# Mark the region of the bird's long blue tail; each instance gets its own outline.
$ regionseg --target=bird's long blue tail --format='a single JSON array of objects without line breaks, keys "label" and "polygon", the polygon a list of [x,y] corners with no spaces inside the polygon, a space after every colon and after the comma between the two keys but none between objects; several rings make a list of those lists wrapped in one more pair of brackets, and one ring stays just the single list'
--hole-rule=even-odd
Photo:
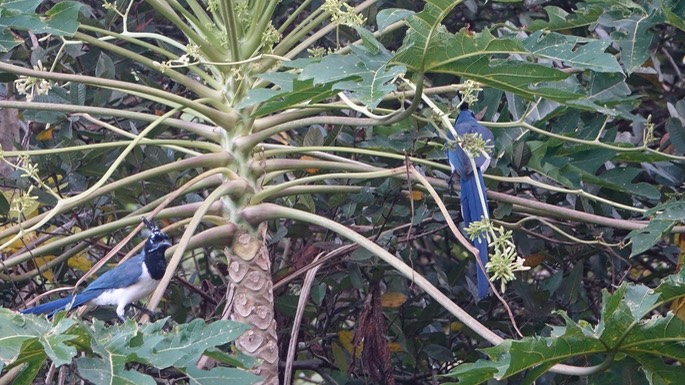
[{"label": "bird's long blue tail", "polygon": [[94,290],[92,291],[86,291],[78,294],[74,297],[70,296],[49,302],[29,308],[19,311],[23,314],[47,314],[50,318],[57,312],[65,309],[68,305],[73,300],[72,308],[75,308],[84,304],[101,294],[101,291]]},{"label": "bird's long blue tail", "polygon": [[[489,214],[486,213],[487,208],[481,203],[478,186],[476,179],[477,177],[483,192],[485,198],[485,186],[482,172],[477,169],[471,175],[461,177],[461,199],[462,213],[465,227],[468,227],[471,223],[479,221],[484,218],[489,218]],[[482,299],[488,295],[489,289],[488,277],[480,266],[476,266],[477,274],[477,291],[478,299]],[[482,262],[483,267],[488,263],[488,246],[486,234],[481,234],[472,242],[479,252],[480,261]]]}]

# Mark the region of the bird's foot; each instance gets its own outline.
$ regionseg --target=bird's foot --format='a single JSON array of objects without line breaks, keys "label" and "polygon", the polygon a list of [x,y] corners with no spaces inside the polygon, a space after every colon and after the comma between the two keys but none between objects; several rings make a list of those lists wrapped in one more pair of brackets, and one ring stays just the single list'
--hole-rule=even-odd
[{"label": "bird's foot", "polygon": [[126,306],[127,310],[132,307],[142,312],[148,316],[152,322],[156,321],[158,317],[156,312],[150,310],[145,307],[132,303]]},{"label": "bird's foot", "polygon": [[449,195],[454,195],[453,185],[454,183],[454,173],[451,173],[449,178],[447,182]]}]

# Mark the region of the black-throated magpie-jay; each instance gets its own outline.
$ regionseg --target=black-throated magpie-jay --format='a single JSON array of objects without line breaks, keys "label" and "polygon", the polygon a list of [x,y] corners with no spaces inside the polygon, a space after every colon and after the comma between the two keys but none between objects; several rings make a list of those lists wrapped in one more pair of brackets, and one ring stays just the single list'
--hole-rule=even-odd
[{"label": "black-throated magpie-jay", "polygon": [[171,245],[169,237],[147,219],[142,219],[151,232],[146,242],[142,252],[101,275],[81,292],[77,294],[22,310],[21,314],[47,314],[51,317],[56,313],[68,307],[73,308],[81,306],[116,305],[116,313],[123,322],[126,306],[129,304],[135,302],[149,294],[154,290],[165,272],[167,264],[164,254]]},{"label": "black-throated magpie-jay", "polygon": [[[476,168],[474,170],[468,156],[461,146],[457,145],[448,149],[447,153],[453,176],[458,173],[460,179],[461,195],[460,195],[462,215],[464,220],[464,226],[468,227],[471,223],[484,219],[489,219],[487,204],[485,200],[485,188],[483,173],[490,165],[490,156],[484,153],[472,154]],[[483,141],[490,146],[494,145],[494,136],[489,129],[478,123],[473,112],[469,108],[468,103],[463,103],[454,126],[456,133],[462,138],[468,134],[475,134],[480,135]],[[479,300],[488,295],[489,291],[488,275],[477,265],[477,295]],[[483,266],[488,262],[488,244],[486,235],[479,235],[472,242],[479,252],[479,256]],[[452,133],[448,131],[449,139],[455,140]],[[479,191],[479,185],[482,190]]]}]

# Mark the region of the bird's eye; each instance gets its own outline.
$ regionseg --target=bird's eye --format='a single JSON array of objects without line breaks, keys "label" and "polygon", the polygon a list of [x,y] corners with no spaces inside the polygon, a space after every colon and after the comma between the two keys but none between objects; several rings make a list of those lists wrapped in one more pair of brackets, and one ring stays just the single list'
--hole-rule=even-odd
[{"label": "bird's eye", "polygon": [[163,234],[155,233],[153,235],[152,233],[151,240],[154,242],[160,242],[164,240],[165,238],[165,236]]}]

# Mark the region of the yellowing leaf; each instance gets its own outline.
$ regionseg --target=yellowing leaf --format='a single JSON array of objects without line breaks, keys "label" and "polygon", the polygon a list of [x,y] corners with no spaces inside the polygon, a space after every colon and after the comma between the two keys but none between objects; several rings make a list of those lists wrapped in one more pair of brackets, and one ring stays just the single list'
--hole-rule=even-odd
[{"label": "yellowing leaf", "polygon": [[[26,244],[33,242],[36,238],[35,232],[31,232],[26,234],[22,237],[16,240],[4,249],[3,252],[7,252],[9,254],[13,254],[25,247]],[[7,237],[0,240],[0,245],[1,245],[10,240],[14,236],[12,235]],[[0,231],[7,229],[10,225],[0,226]]]},{"label": "yellowing leaf", "polygon": [[[58,183],[62,182],[64,178],[63,177],[62,175],[57,174],[53,177],[49,178],[46,182],[46,184],[52,188],[54,190],[56,183]],[[59,184],[59,190],[61,191],[65,190],[68,186],[68,182],[64,181],[66,182]]]},{"label": "yellowing leaf", "polygon": [[89,271],[92,266],[92,262],[88,258],[86,252],[82,252],[72,257],[68,260],[68,266],[74,269],[85,272]]},{"label": "yellowing leaf", "polygon": [[[346,330],[342,330],[338,332],[338,338],[343,348],[348,352],[352,354],[354,350],[353,339],[353,335],[354,335],[353,331]],[[363,349],[363,342],[357,346],[355,358],[359,358]]]},{"label": "yellowing leaf", "polygon": [[423,200],[424,196],[424,194],[422,191],[412,190],[411,195],[411,200],[414,201],[418,201]]},{"label": "yellowing leaf", "polygon": [[50,127],[42,131],[38,134],[36,136],[36,140],[41,141],[45,141],[52,140],[54,137],[54,127]]},{"label": "yellowing leaf", "polygon": [[388,344],[388,350],[393,353],[405,352],[404,351],[404,350],[400,344],[396,342],[392,342]]},{"label": "yellowing leaf", "polygon": [[[315,174],[319,172],[321,170],[317,168],[306,168],[305,171],[310,174]],[[318,159],[307,155],[303,155],[299,158],[302,160],[318,160]]]},{"label": "yellowing leaf", "polygon": [[[45,256],[41,257],[36,257],[32,260],[34,267],[43,270],[41,269],[56,257],[53,256]],[[49,281],[54,282],[54,274],[50,268],[46,270],[41,272],[41,274],[45,279]]]},{"label": "yellowing leaf", "polygon": [[405,295],[401,293],[397,292],[389,292],[381,295],[381,304],[383,307],[394,308],[400,307],[407,299]]},{"label": "yellowing leaf", "polygon": [[462,330],[464,325],[462,323],[458,322],[451,322],[449,326],[450,328],[450,332],[454,333],[458,332]]}]

